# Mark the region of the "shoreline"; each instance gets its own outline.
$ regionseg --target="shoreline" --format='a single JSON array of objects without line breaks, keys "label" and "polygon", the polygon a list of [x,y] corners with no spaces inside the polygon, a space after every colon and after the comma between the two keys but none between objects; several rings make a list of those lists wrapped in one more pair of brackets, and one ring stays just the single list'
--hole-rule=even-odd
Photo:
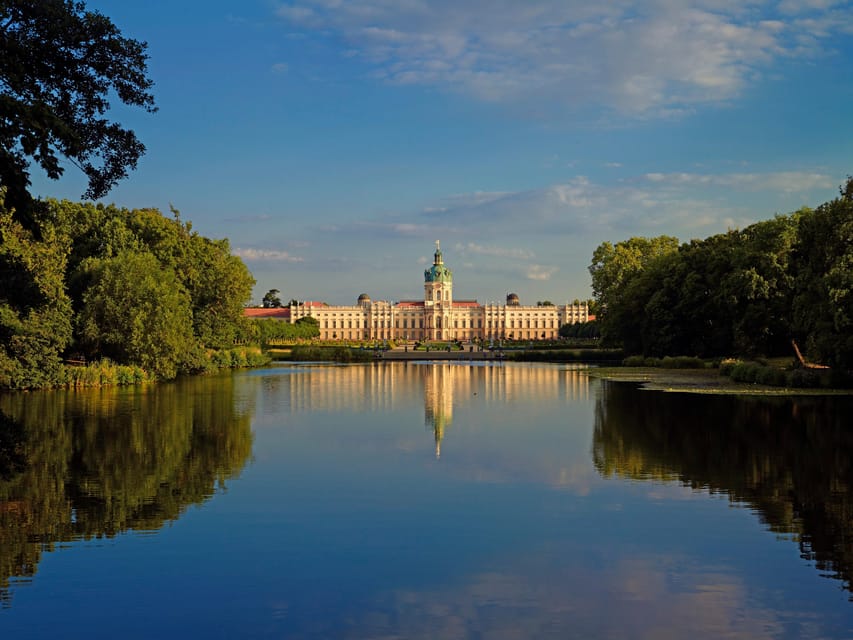
[{"label": "shoreline", "polygon": [[664,369],[645,367],[593,367],[589,367],[589,376],[609,381],[639,383],[643,389],[668,392],[731,395],[777,396],[783,397],[802,396],[823,396],[827,395],[846,396],[853,395],[853,389],[820,389],[766,386],[755,383],[733,382],[730,378],[720,375],[717,369]]}]

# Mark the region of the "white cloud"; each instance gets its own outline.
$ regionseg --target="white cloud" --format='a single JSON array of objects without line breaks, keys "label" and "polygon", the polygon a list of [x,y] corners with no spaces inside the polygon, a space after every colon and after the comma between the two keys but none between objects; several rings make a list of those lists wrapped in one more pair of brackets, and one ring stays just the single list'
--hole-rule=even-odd
[{"label": "white cloud", "polygon": [[289,69],[289,65],[284,62],[279,62],[272,65],[271,71],[276,74],[286,74]]},{"label": "white cloud", "polygon": [[711,174],[681,173],[647,173],[644,178],[652,183],[682,186],[712,186],[723,187],[745,191],[780,191],[786,193],[800,193],[812,190],[832,188],[835,183],[834,179],[822,173],[790,171],[787,172]]},{"label": "white cloud", "polygon": [[466,244],[458,243],[454,247],[457,252],[470,254],[481,255],[519,260],[528,260],[536,256],[532,251],[519,248],[508,248],[493,246],[486,246],[471,242]]},{"label": "white cloud", "polygon": [[299,263],[305,260],[300,257],[292,255],[286,251],[258,249],[252,248],[234,248],[232,254],[248,261],[257,261]]},{"label": "white cloud", "polygon": [[558,271],[557,267],[534,264],[528,266],[526,270],[526,276],[528,280],[543,281],[550,280],[551,276]]},{"label": "white cloud", "polygon": [[587,0],[407,0],[353,0],[333,3],[326,0],[291,0],[280,5],[277,15],[296,27],[335,35],[345,42],[349,52],[369,63],[374,77],[388,83],[436,86],[492,102],[549,104],[555,109],[598,104],[624,114],[665,116],[682,114],[695,105],[729,100],[769,70],[779,67],[783,59],[820,54],[828,38],[848,30],[852,22],[850,4],[821,0],[785,0],[776,7],[772,1],[694,0],[688,3],[665,0],[613,0],[604,3]]},{"label": "white cloud", "polygon": [[600,238],[613,232],[629,235],[667,234],[708,235],[771,217],[776,212],[792,211],[805,204],[815,206],[833,195],[840,178],[813,171],[779,171],[781,172],[711,174],[689,173],[648,173],[641,177],[612,184],[597,183],[583,176],[541,188],[515,192],[501,192],[482,199],[480,192],[469,195],[458,194],[442,202],[441,210],[420,215],[442,231],[442,238],[449,232],[479,238],[477,242],[458,241],[457,248],[465,247],[470,253],[498,255],[503,251],[500,241],[508,237],[516,238],[514,251],[524,251],[540,242],[550,243],[578,236]]}]

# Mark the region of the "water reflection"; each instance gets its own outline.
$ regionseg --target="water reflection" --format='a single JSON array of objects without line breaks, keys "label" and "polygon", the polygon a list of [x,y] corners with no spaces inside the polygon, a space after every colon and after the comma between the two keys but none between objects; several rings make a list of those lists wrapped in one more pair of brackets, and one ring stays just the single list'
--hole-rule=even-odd
[{"label": "water reflection", "polygon": [[35,574],[42,552],[54,550],[57,544],[71,540],[111,537],[128,530],[153,531],[179,516],[189,505],[203,502],[227,480],[239,472],[250,458],[252,443],[249,412],[236,412],[231,376],[188,380],[145,389],[107,389],[79,392],[46,392],[0,395],[0,600],[9,603],[10,578],[27,580]]},{"label": "water reflection", "polygon": [[[815,561],[846,580],[844,553],[850,438],[843,423],[850,401],[771,401],[652,393],[588,380],[585,371],[566,366],[448,362],[281,366],[137,391],[53,394],[50,403],[36,394],[0,398],[8,424],[0,432],[0,562],[13,587],[43,561],[37,587],[20,591],[0,622],[5,637],[85,636],[93,627],[103,637],[502,638],[554,637],[853,638],[853,610],[836,583],[821,579],[794,552],[793,536]],[[38,554],[68,540],[156,528],[207,496],[246,463],[252,445],[252,465],[220,496],[157,536],[126,536],[117,544],[84,544],[46,559]],[[758,513],[779,535],[762,531],[751,512]],[[140,612],[138,625],[128,633],[127,612]],[[753,509],[729,509],[727,498]]]},{"label": "water reflection", "polygon": [[676,480],[686,485],[728,495],[731,500],[751,507],[771,531],[797,541],[802,558],[812,562],[822,574],[842,581],[845,589],[850,590],[853,573],[853,432],[850,428],[853,399],[836,397],[742,398],[642,392],[631,385],[605,383],[596,404],[593,454],[595,467],[604,476],[617,476],[633,480]]},{"label": "water reflection", "polygon": [[257,399],[260,410],[269,414],[325,412],[368,413],[392,412],[411,405],[422,392],[425,425],[434,436],[435,457],[440,459],[442,442],[447,431],[453,423],[454,411],[487,405],[491,407],[511,405],[519,401],[547,403],[584,401],[589,398],[589,381],[585,366],[502,365],[489,362],[438,362],[430,363],[411,362],[391,364],[383,363],[361,366],[310,365],[271,369],[263,373],[262,392]]}]

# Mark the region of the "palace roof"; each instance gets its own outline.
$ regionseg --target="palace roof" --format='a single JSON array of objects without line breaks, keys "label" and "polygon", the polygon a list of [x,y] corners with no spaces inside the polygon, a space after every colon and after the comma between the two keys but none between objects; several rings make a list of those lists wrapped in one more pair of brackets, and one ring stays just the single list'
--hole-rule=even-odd
[{"label": "palace roof", "polygon": [[261,319],[266,318],[272,318],[285,319],[290,317],[290,309],[286,307],[281,307],[277,308],[244,308],[244,317],[249,318]]}]

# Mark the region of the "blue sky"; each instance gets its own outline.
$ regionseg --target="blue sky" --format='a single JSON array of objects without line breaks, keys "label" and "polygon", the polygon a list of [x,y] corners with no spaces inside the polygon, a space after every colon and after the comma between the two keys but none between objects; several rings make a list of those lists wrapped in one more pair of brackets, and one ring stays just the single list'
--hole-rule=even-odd
[{"label": "blue sky", "polygon": [[[133,128],[149,149],[136,170],[104,200],[128,207],[177,207],[203,236],[228,238],[256,277],[255,302],[271,287],[284,297],[351,304],[362,291],[388,301],[422,297],[422,271],[438,239],[454,276],[454,297],[501,301],[512,290],[527,304],[546,299],[558,302],[590,296],[588,267],[593,249],[604,241],[667,234],[689,241],[831,199],[853,167],[853,2],[826,0],[624,0],[590,2],[577,0],[184,0],[89,0],[86,5],[109,16],[126,35],[148,42],[158,114],[114,109],[115,117]],[[85,182],[73,166],[58,183],[33,173],[35,191],[44,196],[79,199]]]}]

